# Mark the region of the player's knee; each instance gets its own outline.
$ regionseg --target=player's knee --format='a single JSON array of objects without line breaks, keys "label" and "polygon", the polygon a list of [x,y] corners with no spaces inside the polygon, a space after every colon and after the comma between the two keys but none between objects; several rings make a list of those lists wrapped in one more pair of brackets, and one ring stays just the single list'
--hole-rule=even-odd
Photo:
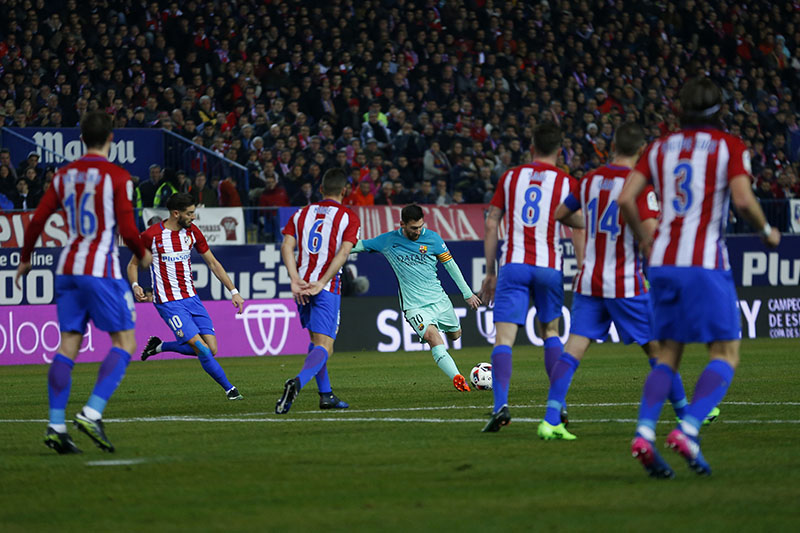
[{"label": "player's knee", "polygon": [[544,338],[547,338],[559,335],[559,318],[552,319],[552,321],[542,324],[543,334],[544,332]]},{"label": "player's knee", "polygon": [[448,339],[454,341],[458,339],[462,336],[462,330],[460,329],[456,331],[447,332],[446,336],[447,335]]},{"label": "player's knee", "polygon": [[211,358],[213,355],[210,349],[206,344],[199,340],[196,340],[193,345],[198,358],[202,360],[205,359]]}]

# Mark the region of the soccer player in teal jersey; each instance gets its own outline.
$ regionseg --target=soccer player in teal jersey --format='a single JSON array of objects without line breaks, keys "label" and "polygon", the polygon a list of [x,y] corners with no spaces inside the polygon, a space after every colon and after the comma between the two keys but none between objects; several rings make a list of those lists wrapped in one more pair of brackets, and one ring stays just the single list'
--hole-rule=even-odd
[{"label": "soccer player in teal jersey", "polygon": [[442,288],[437,275],[437,263],[441,262],[458,287],[468,305],[474,310],[482,303],[468,285],[442,238],[436,233],[424,227],[424,213],[418,205],[413,204],[404,207],[401,213],[401,228],[378,236],[372,239],[358,241],[352,252],[380,252],[389,262],[398,279],[400,304],[406,319],[422,340],[430,345],[434,360],[441,370],[445,372],[459,391],[470,391],[469,387],[446,348],[440,334],[443,331],[452,342],[461,337],[461,327],[450,300]]}]

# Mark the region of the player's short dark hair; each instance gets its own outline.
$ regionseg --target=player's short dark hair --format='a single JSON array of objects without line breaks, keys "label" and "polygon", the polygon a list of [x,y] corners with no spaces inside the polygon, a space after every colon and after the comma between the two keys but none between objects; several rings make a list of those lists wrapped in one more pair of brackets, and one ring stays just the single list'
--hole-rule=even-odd
[{"label": "player's short dark hair", "polygon": [[347,184],[347,176],[345,172],[339,168],[331,168],[325,172],[322,179],[321,188],[322,193],[327,196],[335,196],[340,194]]},{"label": "player's short dark hair", "polygon": [[102,148],[105,144],[113,129],[113,124],[112,117],[107,113],[103,111],[92,111],[84,114],[80,120],[80,126],[82,139],[88,149]]},{"label": "player's short dark hair", "polygon": [[545,121],[536,126],[533,133],[533,142],[537,155],[544,156],[548,156],[553,154],[561,147],[563,134],[561,128],[552,121]]},{"label": "player's short dark hair", "polygon": [[721,126],[721,108],[723,103],[721,90],[711,79],[703,76],[688,80],[679,92],[680,109],[680,123],[682,127],[697,125],[706,125]]},{"label": "player's short dark hair", "polygon": [[614,135],[614,144],[616,154],[626,157],[635,156],[640,148],[646,143],[645,133],[642,127],[638,123],[628,122],[618,127]]},{"label": "player's short dark hair", "polygon": [[183,211],[189,207],[195,205],[195,201],[189,193],[175,193],[170,196],[166,203],[167,210],[171,212],[175,210],[179,211]]},{"label": "player's short dark hair", "polygon": [[401,214],[401,219],[403,223],[408,223],[412,221],[420,220],[424,217],[424,213],[422,209],[419,205],[415,204],[409,204],[402,209]]}]

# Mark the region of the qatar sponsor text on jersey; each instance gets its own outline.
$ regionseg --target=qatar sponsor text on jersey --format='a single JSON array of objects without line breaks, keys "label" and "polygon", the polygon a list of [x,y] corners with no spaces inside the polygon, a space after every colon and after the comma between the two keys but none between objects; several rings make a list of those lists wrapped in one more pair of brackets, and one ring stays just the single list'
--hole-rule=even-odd
[{"label": "qatar sponsor text on jersey", "polygon": [[192,277],[191,258],[191,252],[193,245],[201,255],[209,250],[207,242],[201,231],[193,223],[188,229],[182,228],[176,232],[167,228],[162,221],[153,225],[142,233],[143,244],[149,248],[153,257],[151,268],[151,277],[155,303],[162,303],[188,298],[196,295]]},{"label": "qatar sponsor text on jersey", "polygon": [[[606,165],[586,175],[570,194],[576,200],[575,207],[581,208],[586,226],[584,260],[575,283],[576,292],[588,296],[607,298],[627,298],[646,293],[639,251],[632,232],[621,216],[617,202],[630,169],[622,166]],[[652,186],[648,186],[637,201],[640,218],[643,220],[658,217],[658,203]]]},{"label": "qatar sponsor text on jersey", "polygon": [[[282,230],[282,234],[294,236],[297,241],[298,252],[297,261],[298,274],[304,280],[310,283],[318,281],[324,274],[344,241],[356,244],[359,236],[360,220],[351,210],[332,200],[325,200],[321,202],[309,205],[296,212]],[[340,294],[341,288],[340,276],[338,273],[324,289],[334,294]]]},{"label": "qatar sponsor text on jersey", "polygon": [[535,162],[510,169],[501,177],[490,204],[505,211],[507,236],[502,246],[500,264],[513,263],[522,263],[561,270],[562,264],[559,243],[561,224],[553,218],[556,208],[568,195],[574,179],[556,167],[542,162]]},{"label": "qatar sponsor text on jersey", "polygon": [[650,265],[695,266],[710,269],[730,270],[730,266],[724,236],[728,218],[730,198],[729,180],[734,177],[751,175],[749,154],[743,142],[736,137],[712,128],[685,129],[661,138],[650,144],[635,168],[652,182],[661,202],[661,214],[649,261]]}]

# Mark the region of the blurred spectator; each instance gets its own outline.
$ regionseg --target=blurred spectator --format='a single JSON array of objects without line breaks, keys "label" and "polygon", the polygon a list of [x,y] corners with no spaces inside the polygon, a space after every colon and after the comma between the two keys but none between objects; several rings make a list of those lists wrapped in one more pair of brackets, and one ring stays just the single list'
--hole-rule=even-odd
[{"label": "blurred spectator", "polygon": [[302,207],[321,200],[321,196],[314,191],[311,181],[304,180],[296,194],[291,199],[291,205],[294,206]]},{"label": "blurred spectator", "polygon": [[14,209],[30,210],[35,209],[38,204],[39,199],[38,196],[30,191],[30,185],[28,179],[24,178],[19,178],[16,183],[16,193],[14,197]]},{"label": "blurred spectator", "polygon": [[424,168],[423,180],[433,180],[442,177],[448,177],[450,173],[451,167],[450,163],[445,153],[441,151],[439,141],[433,140],[430,145],[430,149],[425,152],[423,164]]},{"label": "blurred spectator", "polygon": [[438,195],[432,191],[432,185],[430,180],[425,180],[421,183],[419,191],[418,190],[414,197],[414,202],[418,204],[436,204]]},{"label": "blurred spectator", "polygon": [[367,206],[375,204],[375,198],[372,192],[372,185],[368,178],[366,177],[359,182],[358,187],[355,188],[347,198],[346,205],[357,206]]},{"label": "blurred spectator", "polygon": [[137,190],[138,199],[137,203],[137,207],[153,207],[156,193],[159,188],[162,177],[162,168],[157,164],[151,164],[149,168],[149,175],[147,179],[139,183]]},{"label": "blurred spectator", "polygon": [[439,178],[436,183],[436,189],[435,193],[436,197],[435,204],[438,206],[444,206],[449,205],[453,203],[453,199],[447,190],[447,180]]},{"label": "blurred spectator", "polygon": [[406,205],[414,202],[414,195],[411,191],[406,189],[403,181],[398,179],[392,182],[393,189],[394,193],[393,197],[395,205]]},{"label": "blurred spectator", "polygon": [[229,175],[219,183],[219,207],[242,207],[242,202],[237,189],[237,184],[234,178]]},{"label": "blurred spectator", "polygon": [[388,180],[382,183],[380,191],[375,198],[374,203],[376,205],[395,205],[394,198],[395,194],[392,182]]},{"label": "blurred spectator", "polygon": [[191,194],[197,207],[218,207],[218,199],[217,192],[208,185],[206,176],[202,171],[196,174],[194,180],[194,184],[191,189]]},{"label": "blurred spectator", "polygon": [[173,169],[169,168],[165,168],[163,172],[163,177],[155,193],[153,203],[153,207],[157,208],[166,206],[169,199],[172,195],[178,192],[178,183],[177,172]]}]

